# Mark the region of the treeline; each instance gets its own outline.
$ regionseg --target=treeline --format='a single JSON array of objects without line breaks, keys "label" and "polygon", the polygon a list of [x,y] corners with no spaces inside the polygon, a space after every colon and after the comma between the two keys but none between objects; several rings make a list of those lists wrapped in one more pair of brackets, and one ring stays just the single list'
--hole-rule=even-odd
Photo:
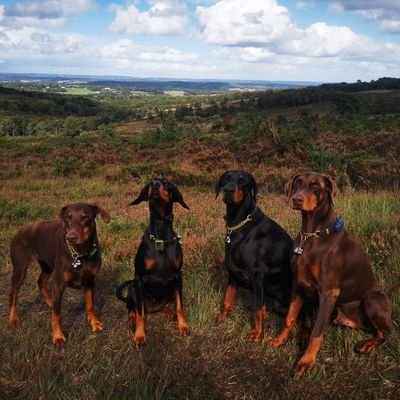
[{"label": "treeline", "polygon": [[333,103],[339,113],[352,112],[364,113],[379,112],[400,112],[400,103],[397,96],[394,100],[390,95],[385,93],[379,97],[384,100],[384,104],[377,105],[372,96],[368,96],[368,92],[387,90],[400,90],[400,79],[394,78],[381,78],[375,81],[367,82],[358,81],[354,83],[323,84],[319,86],[296,89],[291,89],[279,91],[268,91],[259,96],[257,104],[259,108],[288,107],[292,107],[329,102]]}]

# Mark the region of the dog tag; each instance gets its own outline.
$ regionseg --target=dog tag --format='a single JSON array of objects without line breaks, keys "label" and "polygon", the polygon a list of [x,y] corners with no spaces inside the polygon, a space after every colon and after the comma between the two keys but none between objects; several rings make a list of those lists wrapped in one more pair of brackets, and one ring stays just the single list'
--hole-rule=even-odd
[{"label": "dog tag", "polygon": [[297,247],[293,250],[295,254],[300,255],[303,253],[304,249],[299,246]]},{"label": "dog tag", "polygon": [[229,243],[230,245],[231,241],[230,235],[226,235],[226,240],[225,240],[228,245]]},{"label": "dog tag", "polygon": [[81,261],[78,257],[77,259],[74,259],[72,263],[73,268],[75,269],[80,267],[81,265]]},{"label": "dog tag", "polygon": [[162,240],[155,240],[155,246],[156,250],[161,252],[164,251],[164,241]]}]

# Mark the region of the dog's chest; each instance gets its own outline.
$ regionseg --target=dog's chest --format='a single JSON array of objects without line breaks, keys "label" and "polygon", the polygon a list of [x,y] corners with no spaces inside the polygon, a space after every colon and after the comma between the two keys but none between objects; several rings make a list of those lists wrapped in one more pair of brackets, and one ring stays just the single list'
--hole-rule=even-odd
[{"label": "dog's chest", "polygon": [[306,254],[299,256],[296,255],[292,261],[293,269],[295,276],[297,286],[302,289],[302,291],[311,296],[315,294],[319,287],[320,278],[321,270],[321,265],[316,258]]},{"label": "dog's chest", "polygon": [[79,267],[74,268],[72,265],[64,269],[64,280],[68,286],[75,288],[79,288],[88,284],[93,281],[98,272],[100,268],[100,263],[96,262],[87,262],[83,261]]},{"label": "dog's chest", "polygon": [[252,287],[252,275],[251,266],[249,263],[249,259],[243,256],[243,254],[247,254],[243,249],[243,242],[237,244],[233,244],[226,248],[225,264],[228,271],[242,287]]}]

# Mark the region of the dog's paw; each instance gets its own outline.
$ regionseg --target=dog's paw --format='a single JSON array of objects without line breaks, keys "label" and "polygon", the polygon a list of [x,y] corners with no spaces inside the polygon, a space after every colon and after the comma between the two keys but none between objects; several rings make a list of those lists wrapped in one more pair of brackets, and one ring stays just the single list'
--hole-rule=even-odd
[{"label": "dog's paw", "polygon": [[262,338],[262,331],[258,331],[255,329],[251,329],[247,335],[247,340],[256,342],[260,342]]},{"label": "dog's paw", "polygon": [[60,335],[58,336],[53,336],[53,337],[52,341],[54,346],[57,348],[61,348],[65,347],[66,343],[66,339],[64,335]]},{"label": "dog's paw", "polygon": [[270,346],[278,348],[284,345],[286,341],[285,339],[279,336],[278,336],[274,338],[267,341],[267,342]]},{"label": "dog's paw", "polygon": [[189,326],[186,322],[186,324],[182,324],[178,325],[178,331],[180,336],[187,336],[189,334],[190,330]]},{"label": "dog's paw", "polygon": [[15,318],[10,318],[8,323],[10,327],[14,327],[15,328],[20,326],[21,324],[21,319],[20,321],[19,317],[13,317]]},{"label": "dog's paw", "polygon": [[93,320],[95,321],[90,321],[92,332],[100,331],[104,329],[104,326],[102,322],[98,320]]},{"label": "dog's paw", "polygon": [[307,357],[308,358],[302,357],[295,367],[295,375],[296,377],[300,377],[304,375],[304,373],[313,369],[316,363],[316,359]]},{"label": "dog's paw", "polygon": [[134,337],[134,341],[137,347],[138,346],[145,344],[147,342],[147,338],[145,334],[135,334]]}]

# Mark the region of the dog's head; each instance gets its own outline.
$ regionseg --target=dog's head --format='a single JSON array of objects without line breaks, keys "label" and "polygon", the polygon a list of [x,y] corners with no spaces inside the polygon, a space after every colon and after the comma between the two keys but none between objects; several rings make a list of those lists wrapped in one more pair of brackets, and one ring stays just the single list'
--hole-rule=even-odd
[{"label": "dog's head", "polygon": [[246,196],[250,196],[255,203],[258,190],[256,182],[253,176],[246,171],[238,170],[232,170],[224,173],[219,179],[217,183],[215,188],[216,198],[222,190],[223,194],[223,201],[227,204],[238,204],[242,203]]},{"label": "dog's head", "polygon": [[178,189],[177,186],[170,182],[165,178],[154,178],[142,189],[138,197],[129,204],[132,205],[136,205],[144,201],[149,201],[150,204],[159,205],[165,205],[169,204],[171,205],[176,202],[180,204],[183,208],[189,209],[188,205],[185,202],[181,193]]},{"label": "dog's head", "polygon": [[63,207],[60,211],[60,218],[63,224],[65,233],[65,238],[71,245],[79,245],[85,243],[92,235],[96,229],[96,224],[95,220],[99,213],[105,224],[110,222],[110,214],[100,206],[86,203],[74,203]]},{"label": "dog's head", "polygon": [[286,189],[289,200],[293,209],[309,212],[313,210],[326,201],[333,207],[334,203],[334,196],[336,195],[337,189],[336,184],[328,176],[313,172],[306,172],[295,175],[289,183]]}]

